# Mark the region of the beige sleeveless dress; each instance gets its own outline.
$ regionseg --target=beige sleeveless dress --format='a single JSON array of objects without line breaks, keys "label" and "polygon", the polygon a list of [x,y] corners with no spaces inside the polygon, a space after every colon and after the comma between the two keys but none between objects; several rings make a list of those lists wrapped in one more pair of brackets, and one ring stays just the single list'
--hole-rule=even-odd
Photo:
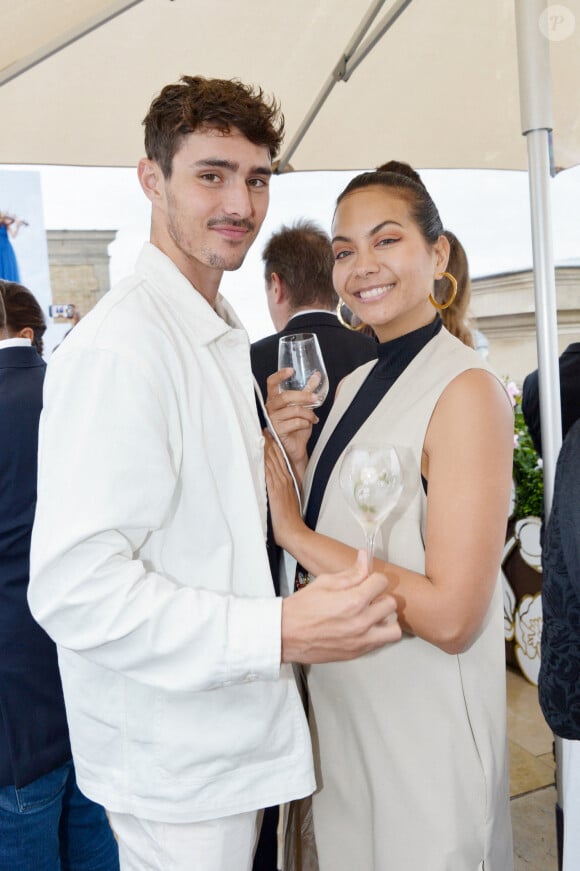
[{"label": "beige sleeveless dress", "polygon": [[[499,581],[480,632],[466,653],[449,655],[420,638],[404,635],[402,641],[352,662],[312,666],[308,672],[311,724],[318,767],[319,788],[313,799],[314,828],[321,871],[511,871],[513,865],[506,744],[506,702],[502,596]],[[420,477],[421,452],[429,420],[443,390],[459,373],[472,368],[487,368],[481,357],[442,329],[415,357],[358,432],[354,441],[387,442],[399,446],[406,484],[397,510],[377,534],[376,555],[424,574],[424,539],[426,500]],[[338,463],[328,482],[316,529],[353,546],[363,547],[362,532],[348,510],[338,487]],[[365,364],[345,380],[310,463],[305,484],[308,492],[316,462],[330,434],[374,364]]]}]

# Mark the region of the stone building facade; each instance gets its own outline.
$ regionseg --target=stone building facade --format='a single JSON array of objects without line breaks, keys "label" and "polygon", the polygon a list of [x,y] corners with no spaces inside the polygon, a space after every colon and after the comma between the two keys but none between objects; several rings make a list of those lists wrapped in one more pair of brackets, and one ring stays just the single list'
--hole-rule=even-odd
[{"label": "stone building facade", "polygon": [[74,304],[80,316],[84,316],[110,288],[109,259],[108,247],[116,237],[116,230],[47,230],[47,239],[50,279],[53,304]]},{"label": "stone building facade", "polygon": [[[484,333],[489,343],[489,363],[497,373],[521,384],[525,375],[537,368],[536,326],[533,275],[531,270],[494,275],[472,280],[472,294],[471,313],[475,319],[477,328]],[[558,342],[560,353],[571,343],[580,341],[580,262],[556,267],[556,289],[558,320]]]}]

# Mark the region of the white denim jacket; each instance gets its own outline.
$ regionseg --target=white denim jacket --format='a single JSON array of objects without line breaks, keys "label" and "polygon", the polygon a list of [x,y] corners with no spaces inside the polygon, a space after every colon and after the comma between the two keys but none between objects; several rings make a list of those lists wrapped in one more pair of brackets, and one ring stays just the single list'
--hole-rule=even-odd
[{"label": "white denim jacket", "polygon": [[275,597],[265,548],[266,500],[262,436],[256,412],[248,337],[223,299],[218,297],[217,314],[164,254],[148,243],[138,261],[135,273],[112,290],[67,338],[49,362],[40,432],[38,505],[33,535],[29,600],[33,614],[57,644],[78,782],[84,793],[112,810],[164,821],[193,821],[219,817],[279,803],[312,792],[314,783],[308,730],[290,666],[280,666],[281,600]]}]

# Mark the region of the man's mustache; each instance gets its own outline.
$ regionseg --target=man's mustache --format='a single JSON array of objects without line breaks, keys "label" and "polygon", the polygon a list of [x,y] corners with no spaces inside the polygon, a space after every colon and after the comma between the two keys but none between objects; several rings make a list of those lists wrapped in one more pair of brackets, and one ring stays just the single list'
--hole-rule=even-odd
[{"label": "man's mustache", "polygon": [[243,228],[251,232],[255,230],[255,225],[252,221],[245,219],[236,220],[229,217],[221,217],[209,220],[207,226],[210,228],[216,226],[223,226],[225,225],[237,228]]}]

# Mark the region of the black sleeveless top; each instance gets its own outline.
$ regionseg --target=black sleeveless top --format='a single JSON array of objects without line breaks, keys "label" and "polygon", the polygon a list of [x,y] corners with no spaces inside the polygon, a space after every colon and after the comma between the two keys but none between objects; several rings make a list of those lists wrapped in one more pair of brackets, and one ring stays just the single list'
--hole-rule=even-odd
[{"label": "black sleeveless top", "polygon": [[343,451],[395,382],[418,353],[433,337],[439,333],[443,325],[438,314],[434,320],[427,325],[390,341],[378,345],[378,362],[371,370],[348,408],[338,422],[322,452],[314,474],[306,513],[304,519],[309,529],[315,529],[326,487],[331,473]]}]

